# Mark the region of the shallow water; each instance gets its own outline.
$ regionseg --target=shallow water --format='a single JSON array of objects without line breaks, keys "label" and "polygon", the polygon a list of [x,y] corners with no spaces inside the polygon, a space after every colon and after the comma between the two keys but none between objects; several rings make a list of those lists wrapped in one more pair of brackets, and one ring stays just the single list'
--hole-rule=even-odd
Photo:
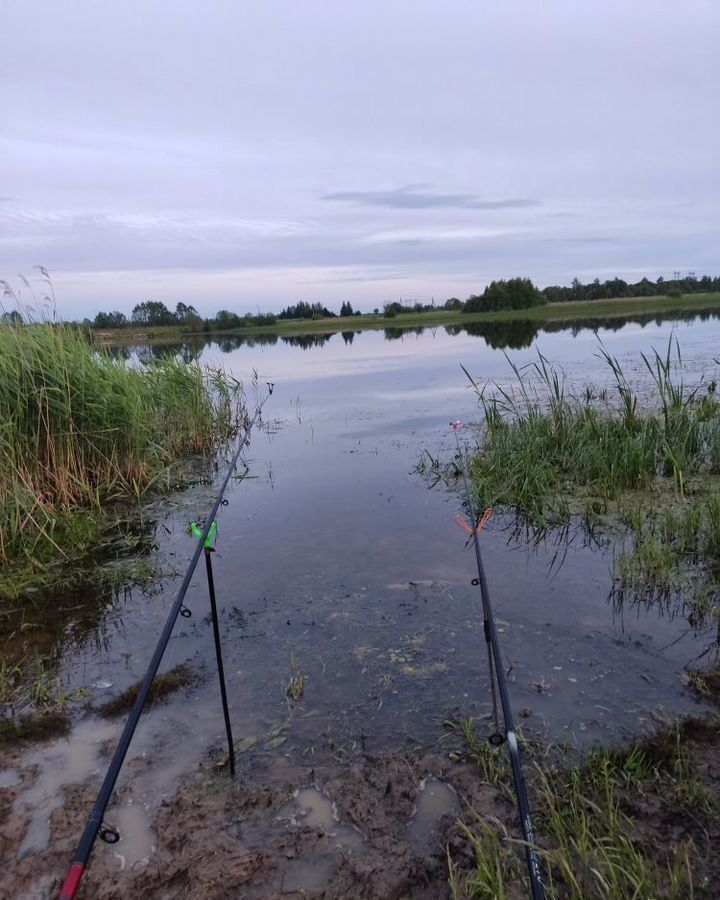
[{"label": "shallow water", "polygon": [[21,779],[18,773],[13,769],[2,769],[0,772],[0,789],[4,789],[13,787],[21,783]]},{"label": "shallow water", "polygon": [[294,793],[293,798],[277,815],[276,822],[290,828],[305,827],[314,829],[330,838],[330,844],[351,852],[360,852],[365,841],[360,831],[354,827],[340,822],[336,805],[332,799],[315,785],[298,788]]},{"label": "shallow water", "polygon": [[447,816],[453,820],[458,818],[461,812],[459,799],[452,788],[448,785],[437,779],[429,777],[422,780],[417,794],[415,810],[408,825],[408,831],[411,839],[419,845],[429,850],[433,848],[439,841],[441,823]]},{"label": "shallow water", "polygon": [[[221,364],[245,380],[255,368],[261,381],[276,384],[266,411],[266,428],[255,433],[247,457],[253,478],[232,485],[218,520],[218,545],[213,557],[232,721],[241,769],[251,771],[258,755],[287,754],[301,761],[346,760],[363,751],[402,750],[445,742],[444,721],[470,715],[489,721],[491,706],[473,559],[454,520],[459,500],[439,487],[430,491],[414,469],[425,447],[434,457],[450,455],[455,444],[448,422],[478,419],[477,405],[459,363],[481,383],[495,378],[507,384],[511,375],[506,358],[477,335],[451,335],[441,328],[387,341],[382,333],[367,332],[306,347],[285,343],[223,350],[214,343],[201,350],[202,361]],[[612,560],[579,540],[562,549],[563,564],[551,544],[530,549],[508,538],[507,521],[497,516],[483,533],[483,548],[513,706],[524,728],[577,747],[630,736],[657,718],[701,709],[681,681],[682,667],[705,647],[702,639],[684,633],[685,623],[649,612],[615,617],[608,602]],[[152,851],[152,833],[137,826],[137,817],[148,819],[176,782],[224,740],[203,567],[199,565],[186,601],[194,616],[178,621],[162,668],[186,661],[199,673],[197,683],[144,715],[118,784],[128,790],[116,819],[131,818],[139,837],[133,846],[118,844],[119,865],[137,865]],[[143,676],[192,547],[184,526],[211,506],[212,489],[200,485],[148,508],[166,578],[151,591],[134,590],[95,610],[91,629],[82,631],[82,611],[68,614],[55,636],[60,670],[69,687],[91,686],[92,701],[99,704]],[[42,777],[16,800],[17,811],[32,811],[23,852],[35,852],[48,842],[47,816],[62,802],[62,785],[103,774],[97,746],[119,734],[122,721],[109,723],[89,717],[78,723],[71,734],[23,761],[41,766]],[[622,359],[634,379],[643,378],[638,351],[665,347],[672,332],[680,339],[689,380],[710,371],[720,336],[718,320],[631,326],[599,334],[607,350]],[[572,385],[608,384],[592,331],[540,333],[536,348],[563,367]],[[285,695],[293,665],[304,677],[303,700],[292,704]],[[535,347],[510,354],[520,365],[536,358]]]}]

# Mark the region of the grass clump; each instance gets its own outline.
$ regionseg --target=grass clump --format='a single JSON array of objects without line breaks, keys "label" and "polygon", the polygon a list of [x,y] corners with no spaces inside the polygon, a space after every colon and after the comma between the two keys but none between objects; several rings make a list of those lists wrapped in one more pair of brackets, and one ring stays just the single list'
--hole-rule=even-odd
[{"label": "grass clump", "polygon": [[[716,768],[706,762],[720,750],[720,723],[689,719],[670,727],[626,750],[595,750],[581,765],[569,768],[536,766],[529,774],[529,789],[538,851],[544,870],[547,897],[553,900],[601,900],[710,898],[717,882],[718,864],[712,848],[720,816],[718,801],[720,794]],[[511,837],[518,832],[508,803],[508,817],[485,817],[471,808],[460,826],[460,849],[473,864],[449,857],[450,884],[455,900],[527,896],[528,888],[521,843]]]},{"label": "grass clump", "polygon": [[689,669],[686,674],[688,683],[693,690],[700,696],[704,698],[710,699],[719,704],[720,704],[720,665],[707,670],[693,669]]},{"label": "grass clump", "polygon": [[683,379],[679,344],[669,342],[665,354],[641,355],[651,388],[648,396],[633,389],[618,361],[600,347],[613,385],[612,390],[587,388],[583,396],[569,393],[563,375],[543,357],[526,370],[513,366],[518,385],[489,397],[477,387],[486,423],[470,470],[479,506],[509,507],[519,523],[542,535],[549,528],[564,529],[575,520],[595,539],[614,546],[615,576],[611,593],[618,608],[628,601],[685,607],[690,624],[701,630],[720,616],[720,408],[714,381],[688,388]]},{"label": "grass clump", "polygon": [[[480,451],[473,461],[473,479],[481,504],[510,506],[538,525],[564,524],[583,501],[592,511],[598,507],[594,500],[617,499],[623,492],[656,488],[668,478],[683,497],[688,477],[701,473],[720,475],[720,406],[712,390],[701,396],[697,388],[689,390],[677,373],[681,363],[679,346],[674,359],[670,343],[665,355],[641,356],[652,378],[655,392],[644,404],[628,382],[619,362],[601,348],[601,353],[613,377],[617,402],[609,402],[605,391],[599,399],[590,388],[583,397],[568,394],[563,375],[541,355],[529,371],[512,366],[518,382],[516,390],[501,390],[489,399],[480,391],[486,426]],[[571,494],[577,503],[570,505]]]},{"label": "grass clump", "polygon": [[189,454],[207,453],[234,433],[242,410],[240,385],[222,373],[168,358],[148,366],[131,367],[94,348],[80,331],[69,326],[46,323],[18,327],[0,323],[0,563],[67,555],[92,540],[97,527],[91,516],[77,516],[77,510],[99,511],[107,502],[125,498],[136,499],[150,487],[159,483],[170,465]]}]

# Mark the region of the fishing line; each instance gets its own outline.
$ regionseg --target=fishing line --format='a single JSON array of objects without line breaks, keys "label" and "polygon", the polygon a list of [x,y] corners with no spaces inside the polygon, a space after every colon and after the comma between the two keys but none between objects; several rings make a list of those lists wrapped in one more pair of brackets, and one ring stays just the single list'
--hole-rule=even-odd
[{"label": "fishing line", "polygon": [[[470,533],[476,556],[478,577],[472,580],[472,584],[480,588],[483,611],[485,637],[487,645],[496,732],[490,738],[490,743],[497,746],[501,743],[507,743],[524,840],[526,861],[530,879],[531,895],[534,900],[545,900],[542,873],[536,851],[525,781],[510,703],[505,672],[503,668],[496,626],[479,543],[479,533],[492,512],[487,510],[481,519],[476,513],[471,492],[467,459],[467,448],[460,445],[459,432],[463,426],[460,421],[450,423],[455,435],[465,489],[465,506],[473,525],[472,529],[464,523],[462,527]],[[495,686],[496,682],[503,714],[505,734],[500,734],[499,729]]]},{"label": "fishing line", "polygon": [[[150,690],[178,617],[184,609],[184,599],[201,553],[206,549],[215,527],[215,519],[221,505],[227,505],[224,495],[242,452],[250,443],[250,434],[261,416],[262,409],[272,393],[274,385],[268,383],[268,392],[256,407],[253,418],[245,425],[213,505],[199,534],[195,549],[162,631],[136,699],[118,742],[60,892],[59,900],[73,900],[77,892],[95,842],[98,836],[110,844],[119,840],[119,833],[102,821],[110,800],[128,749],[135,732]],[[226,698],[223,697],[224,714],[226,711]]]}]

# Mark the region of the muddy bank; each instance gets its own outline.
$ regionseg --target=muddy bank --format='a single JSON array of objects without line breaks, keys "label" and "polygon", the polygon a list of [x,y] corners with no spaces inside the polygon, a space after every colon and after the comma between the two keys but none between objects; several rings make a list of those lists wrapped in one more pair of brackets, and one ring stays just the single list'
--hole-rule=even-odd
[{"label": "muddy bank", "polygon": [[[352,765],[298,765],[282,757],[269,757],[232,785],[225,772],[208,763],[179,788],[173,800],[163,804],[144,838],[149,840],[147,856],[138,858],[142,836],[124,834],[121,842],[111,847],[98,841],[80,896],[106,899],[133,896],[148,898],[193,897],[215,898],[356,897],[371,900],[406,897],[429,898],[449,897],[446,844],[460,841],[454,824],[466,801],[489,814],[508,816],[511,812],[491,787],[481,783],[471,763],[452,763],[439,755],[366,758]],[[10,806],[33,773],[26,770],[18,772],[19,782],[2,790],[4,819],[0,829],[0,849],[4,874],[0,882],[0,894],[17,897],[51,897],[59,885],[94,796],[92,789],[73,786],[67,790],[64,806],[52,812],[50,848],[39,854],[16,859],[27,821],[10,814]],[[107,821],[114,824],[125,799],[121,795]],[[132,817],[122,816],[132,828]]]},{"label": "muddy bank", "polygon": [[[363,756],[351,763],[303,764],[277,753],[256,757],[233,785],[221,763],[206,761],[160,807],[149,827],[131,790],[120,791],[107,819],[123,833],[120,843],[111,846],[98,841],[79,896],[110,900],[133,896],[166,900],[170,898],[305,898],[381,900],[482,897],[477,867],[484,839],[489,829],[499,835],[498,864],[507,898],[526,897],[523,866],[514,840],[519,830],[502,751],[491,761],[483,744],[438,753]],[[640,897],[716,896],[720,865],[713,850],[720,836],[720,723],[692,721],[639,742],[631,753],[626,750],[588,758],[579,769],[550,765],[545,756],[545,782],[528,766],[538,841],[545,860],[552,860],[553,879],[549,897],[578,897],[557,868],[559,848],[546,819],[548,783],[562,807],[574,801],[564,792],[577,773],[591,801],[595,775],[609,765],[618,775],[617,811],[628,819],[628,839],[663,886],[671,861],[681,853],[685,865],[676,883],[655,893],[639,892]],[[0,773],[0,895],[31,899],[54,898],[94,797],[94,789],[75,786],[67,788],[64,805],[52,812],[48,850],[18,858],[27,820],[12,814],[13,800],[33,781],[33,768],[17,768],[20,759],[5,758]],[[602,897],[583,868],[590,864],[576,856],[573,861],[583,897]],[[678,746],[682,747],[683,770],[677,770]],[[453,861],[453,887],[449,882],[448,860]]]}]

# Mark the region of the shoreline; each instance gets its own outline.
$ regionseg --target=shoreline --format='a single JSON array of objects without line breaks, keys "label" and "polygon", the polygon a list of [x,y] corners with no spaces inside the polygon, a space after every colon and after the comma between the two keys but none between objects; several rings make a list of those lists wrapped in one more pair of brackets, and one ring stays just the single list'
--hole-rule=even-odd
[{"label": "shoreline", "polygon": [[484,323],[524,321],[537,323],[586,321],[592,319],[622,318],[640,314],[656,314],[666,316],[720,311],[720,293],[685,295],[681,298],[660,297],[632,298],[547,304],[539,307],[495,312],[467,313],[440,309],[436,312],[400,314],[394,317],[371,314],[310,320],[279,320],[275,325],[255,326],[225,330],[188,330],[180,326],[132,326],[120,329],[90,329],[97,344],[102,347],[124,346],[140,343],[158,343],[199,339],[211,339],[215,336],[299,335],[380,330],[387,328],[407,328]]}]

